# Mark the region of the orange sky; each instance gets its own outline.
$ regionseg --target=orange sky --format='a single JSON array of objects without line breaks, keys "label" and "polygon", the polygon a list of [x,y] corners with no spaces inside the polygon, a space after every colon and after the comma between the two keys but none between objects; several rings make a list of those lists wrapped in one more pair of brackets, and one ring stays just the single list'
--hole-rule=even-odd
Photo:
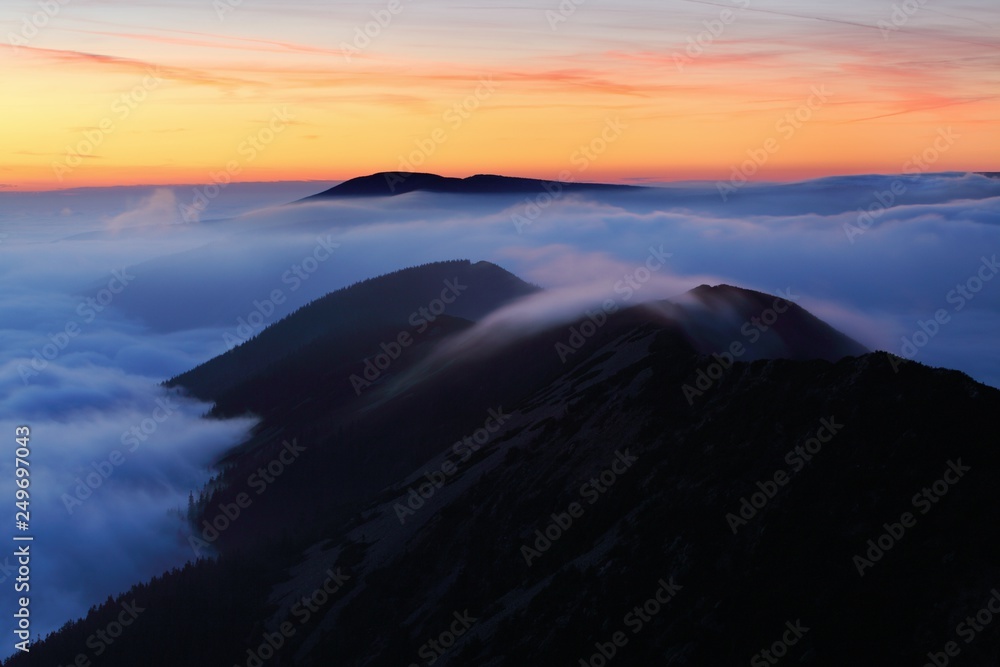
[{"label": "orange sky", "polygon": [[103,185],[203,183],[222,180],[339,180],[376,171],[410,169],[460,176],[483,172],[551,178],[606,181],[728,179],[740,168],[754,180],[787,180],[841,173],[1000,170],[1000,37],[995,0],[915,5],[913,14],[851,0],[832,5],[818,2],[653,0],[571,0],[457,7],[439,0],[386,0],[328,7],[320,3],[285,4],[230,0],[88,4],[51,0],[47,14],[38,3],[16,1],[0,9],[0,87],[3,91],[0,187],[27,190]]}]

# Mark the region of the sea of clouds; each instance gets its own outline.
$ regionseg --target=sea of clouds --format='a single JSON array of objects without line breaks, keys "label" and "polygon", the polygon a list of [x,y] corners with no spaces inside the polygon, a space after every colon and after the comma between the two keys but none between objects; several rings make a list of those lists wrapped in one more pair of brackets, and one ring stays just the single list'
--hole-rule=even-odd
[{"label": "sea of clouds", "polygon": [[[192,557],[182,516],[189,493],[207,481],[214,459],[247,436],[254,418],[214,421],[201,418],[210,407],[161,388],[160,382],[199,364],[319,296],[358,280],[424,262],[462,258],[493,261],[548,292],[513,309],[523,323],[576,319],[594,302],[623,296],[622,281],[632,277],[631,302],[676,296],[697,285],[726,283],[773,293],[790,289],[799,304],[865,345],[934,365],[962,370],[981,382],[1000,387],[1000,267],[1000,179],[964,173],[919,176],[850,176],[786,184],[748,184],[722,197],[714,183],[686,183],[615,193],[477,196],[413,193],[385,199],[339,199],[287,205],[327,186],[317,183],[231,185],[194,217],[184,213],[193,196],[188,187],[90,189],[48,193],[0,193],[0,429],[11,445],[0,466],[11,505],[14,492],[14,428],[30,425],[34,629],[45,634],[113,594]],[[642,272],[651,256],[662,258],[655,272]],[[0,556],[2,586],[13,576]],[[508,317],[494,320],[513,331]]]}]

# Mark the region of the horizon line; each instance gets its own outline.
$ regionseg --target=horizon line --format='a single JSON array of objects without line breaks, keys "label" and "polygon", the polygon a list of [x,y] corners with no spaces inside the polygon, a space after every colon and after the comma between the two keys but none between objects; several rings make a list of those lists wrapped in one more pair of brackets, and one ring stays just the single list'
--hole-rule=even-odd
[{"label": "horizon line", "polygon": [[[639,187],[656,187],[660,185],[707,183],[728,183],[726,179],[689,178],[685,179],[657,179],[653,177],[631,177],[623,179],[616,179],[585,181],[562,181],[558,179],[479,172],[461,176],[432,172],[410,172],[398,170],[387,170],[363,174],[342,179],[289,179],[232,181],[224,185],[251,185],[258,184],[271,185],[316,183],[327,184],[331,187],[356,179],[393,173],[404,174],[424,174],[449,178],[463,179],[485,175],[550,182],[571,183],[582,183],[598,185],[627,185]],[[908,178],[952,174],[979,175],[988,176],[1000,173],[1000,166],[996,171],[984,170],[953,170],[910,173],[896,172],[862,172],[840,173],[804,178],[747,179],[746,185],[781,184],[791,184],[847,177],[891,177],[895,176]],[[11,184],[0,184],[0,194],[55,192],[69,192],[83,190],[106,190],[116,188],[159,188],[204,187],[211,183],[199,182],[156,182],[104,185],[82,185],[66,187],[17,187]]]}]

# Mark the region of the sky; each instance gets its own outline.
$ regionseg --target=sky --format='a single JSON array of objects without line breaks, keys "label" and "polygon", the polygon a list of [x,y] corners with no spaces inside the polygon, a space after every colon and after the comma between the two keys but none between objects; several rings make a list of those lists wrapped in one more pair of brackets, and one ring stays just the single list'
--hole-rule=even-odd
[{"label": "sky", "polygon": [[961,138],[933,160],[933,172],[995,170],[1000,143],[1000,41],[995,0],[920,1],[658,0],[534,0],[522,3],[391,0],[364,2],[266,2],[262,0],[172,0],[168,2],[126,2],[115,0],[5,0],[0,6],[0,111],[0,190],[44,190],[92,186],[273,181],[334,181],[385,170],[426,171],[456,176],[487,172],[540,178],[629,182],[732,179],[737,172],[754,181],[792,181],[839,174],[896,174],[909,171],[948,128]]}]

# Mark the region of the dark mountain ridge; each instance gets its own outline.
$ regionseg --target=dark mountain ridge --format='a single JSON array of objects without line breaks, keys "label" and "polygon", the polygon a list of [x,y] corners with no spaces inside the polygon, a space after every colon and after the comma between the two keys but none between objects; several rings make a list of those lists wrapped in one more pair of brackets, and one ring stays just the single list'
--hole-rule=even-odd
[{"label": "dark mountain ridge", "polygon": [[329,350],[344,345],[368,349],[373,340],[378,347],[379,334],[393,336],[402,328],[422,328],[431,324],[441,315],[474,320],[518,298],[536,292],[539,288],[523,281],[494,264],[457,260],[449,262],[438,262],[405,269],[362,281],[331,293],[300,308],[229,351],[169,381],[168,386],[181,386],[197,397],[218,401],[224,391],[295,354],[304,346],[321,337]]},{"label": "dark mountain ridge", "polygon": [[446,177],[430,173],[408,172],[381,172],[374,174],[355,178],[299,201],[306,201],[336,197],[384,197],[416,192],[477,195],[532,194],[541,193],[603,191],[641,191],[642,187],[609,184],[560,182],[535,179],[480,174],[464,178]]},{"label": "dark mountain ridge", "polygon": [[[421,370],[480,320],[442,315],[422,340],[357,395],[348,380],[385,340],[380,329],[361,355],[322,338],[340,309],[316,318],[310,339],[252,374],[200,384],[206,396],[229,401],[228,412],[253,407],[263,377],[286,377],[280,401],[267,400],[255,439],[228,456],[215,483],[189,508],[196,537],[248,491],[247,480],[294,439],[305,451],[210,542],[219,555],[138,586],[4,665],[70,664],[90,635],[113,621],[124,599],[156,611],[100,657],[102,665],[468,665],[610,664],[635,665],[773,664],[779,652],[789,664],[834,665],[922,664],[956,637],[958,625],[985,605],[1000,575],[994,482],[1000,463],[993,435],[1000,393],[961,374],[869,352],[793,303],[777,313],[777,297],[729,286],[702,286],[678,298],[614,311],[598,326],[590,317],[563,323],[478,355],[447,357],[432,373]],[[997,664],[1000,636],[987,628],[960,649],[968,664]],[[748,351],[712,373],[695,402],[683,390],[737,341]],[[293,339],[298,325],[286,324],[268,345]],[[310,364],[327,368],[309,384],[298,381]],[[243,346],[252,360],[265,334]],[[485,285],[510,280],[491,268]],[[594,331],[571,344],[588,320]],[[571,345],[574,353],[560,356],[558,345]]]},{"label": "dark mountain ridge", "polygon": [[[781,320],[756,339],[745,337],[740,327],[775,304],[774,296],[728,286],[702,287],[675,299],[640,304],[611,314],[592,337],[577,333],[594,324],[586,317],[521,336],[486,354],[467,354],[449,349],[489,309],[476,304],[482,298],[495,307],[513,301],[515,292],[530,296],[536,289],[490,263],[438,263],[390,274],[328,295],[262,332],[258,337],[170,382],[215,403],[214,416],[233,416],[251,412],[263,418],[252,438],[225,458],[229,476],[247,478],[271,452],[277,452],[290,424],[309,425],[314,438],[332,443],[353,429],[367,433],[362,445],[324,448],[312,470],[292,472],[293,477],[323,470],[324,488],[316,489],[318,480],[304,479],[258,504],[253,512],[264,512],[271,502],[311,508],[307,526],[319,518],[346,517],[381,488],[436,452],[444,440],[475,426],[487,408],[520,404],[528,393],[557,379],[588,358],[594,349],[640,330],[658,331],[687,355],[725,353],[735,340],[746,343],[747,353],[734,358],[748,361],[762,357],[767,349],[789,358],[838,360],[845,352],[862,354],[868,351],[790,302]],[[411,326],[404,315],[433,295],[447,277],[458,275],[468,287],[463,318],[444,313],[426,328]],[[227,540],[235,545],[255,538],[249,528],[274,524],[263,518],[231,530]],[[698,371],[713,371],[712,358],[678,386],[699,388]],[[226,502],[236,491],[219,490],[205,501],[209,505]],[[401,333],[409,334],[413,343],[405,348],[395,344]],[[433,293],[417,290],[421,274]],[[385,295],[393,293],[409,295],[400,304]],[[407,439],[396,437],[400,424],[407,424]],[[381,358],[386,368],[374,365]]]}]

